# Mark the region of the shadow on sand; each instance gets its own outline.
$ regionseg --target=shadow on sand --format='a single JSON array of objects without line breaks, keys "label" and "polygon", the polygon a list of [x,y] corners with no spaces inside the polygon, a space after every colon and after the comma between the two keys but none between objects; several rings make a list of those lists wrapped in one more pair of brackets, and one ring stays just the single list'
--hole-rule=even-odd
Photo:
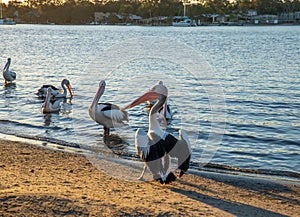
[{"label": "shadow on sand", "polygon": [[[170,189],[175,192],[179,193],[188,197],[195,200],[199,201],[217,208],[237,216],[270,216],[279,217],[288,216],[282,214],[258,207],[238,202],[232,201],[222,198],[217,197],[218,192],[209,188],[182,180],[178,180],[179,184],[185,185],[193,188],[196,190],[186,190],[182,188],[172,187]],[[206,179],[210,179],[217,182],[236,187],[236,188],[245,189],[245,195],[247,194],[246,191],[255,192],[265,196],[269,196],[273,199],[277,199],[282,201],[282,203],[288,202],[296,205],[300,205],[300,201],[299,200],[282,196],[280,193],[287,193],[294,194],[293,190],[286,186],[277,182],[270,180],[251,177],[246,177],[234,175],[220,174],[205,172],[195,172],[195,175],[199,176]],[[212,194],[216,195],[216,197],[210,195]],[[205,194],[206,191],[209,194]]]}]

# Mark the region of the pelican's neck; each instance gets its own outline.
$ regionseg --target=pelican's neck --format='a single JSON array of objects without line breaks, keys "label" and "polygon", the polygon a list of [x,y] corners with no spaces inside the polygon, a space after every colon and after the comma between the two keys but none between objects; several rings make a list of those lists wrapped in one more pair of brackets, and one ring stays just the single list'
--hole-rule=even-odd
[{"label": "pelican's neck", "polygon": [[63,82],[61,84],[63,91],[63,95],[66,96],[67,94],[66,84]]},{"label": "pelican's neck", "polygon": [[8,71],[10,65],[10,61],[7,61],[6,65],[4,66],[3,71],[4,72]]},{"label": "pelican's neck", "polygon": [[99,87],[99,88],[95,96],[91,105],[92,108],[96,107],[96,106],[98,103],[100,99],[104,92],[104,90],[101,90],[105,87]]},{"label": "pelican's neck", "polygon": [[159,136],[162,137],[164,133],[164,131],[161,127],[157,118],[157,115],[159,110],[163,105],[165,102],[167,97],[161,94],[158,100],[153,106],[150,111],[149,116],[149,131],[147,132],[151,132],[151,131],[155,133]]},{"label": "pelican's neck", "polygon": [[154,104],[150,111],[150,115],[153,115],[154,113],[158,113],[158,112],[162,107],[166,101],[167,97],[161,94],[159,97],[158,101]]}]

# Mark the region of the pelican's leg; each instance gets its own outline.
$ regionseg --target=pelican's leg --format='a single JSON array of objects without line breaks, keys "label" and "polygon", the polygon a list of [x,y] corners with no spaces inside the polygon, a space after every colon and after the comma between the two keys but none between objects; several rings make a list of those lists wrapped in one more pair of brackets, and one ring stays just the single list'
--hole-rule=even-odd
[{"label": "pelican's leg", "polygon": [[145,164],[142,172],[139,178],[137,179],[139,180],[143,180],[143,177],[147,168],[146,164]]},{"label": "pelican's leg", "polygon": [[110,129],[104,126],[104,135],[107,136],[109,135],[110,131]]}]

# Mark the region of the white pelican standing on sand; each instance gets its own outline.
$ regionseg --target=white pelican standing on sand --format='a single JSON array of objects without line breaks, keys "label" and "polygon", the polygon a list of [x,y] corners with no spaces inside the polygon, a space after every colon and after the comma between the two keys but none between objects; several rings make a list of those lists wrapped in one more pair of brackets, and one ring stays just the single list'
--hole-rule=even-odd
[{"label": "white pelican standing on sand", "polygon": [[51,113],[60,111],[60,102],[58,101],[51,101],[52,95],[52,91],[51,87],[48,87],[46,94],[46,97],[44,102],[42,106],[42,112],[45,113]]},{"label": "white pelican standing on sand", "polygon": [[7,62],[3,69],[3,76],[5,80],[5,83],[10,83],[16,79],[16,73],[13,71],[9,70],[9,69],[11,62],[11,58],[9,58],[8,57]]},{"label": "white pelican standing on sand", "polygon": [[55,86],[51,85],[43,85],[38,91],[37,95],[40,97],[45,97],[49,86],[50,88],[51,86],[51,93],[53,97],[58,98],[66,98],[67,94],[67,88],[69,92],[71,98],[73,97],[73,93],[72,93],[70,81],[68,79],[64,79],[61,81],[61,85],[62,89],[56,88]]},{"label": "white pelican standing on sand", "polygon": [[140,157],[145,163],[144,169],[139,179],[142,179],[147,167],[148,167],[152,174],[154,179],[159,181],[162,183],[169,183],[175,180],[176,176],[170,171],[170,158],[175,156],[178,160],[178,169],[180,169],[180,177],[188,170],[191,156],[191,150],[190,143],[186,134],[183,130],[179,130],[179,139],[177,139],[172,135],[163,130],[160,125],[158,120],[159,114],[158,112],[164,104],[167,98],[168,92],[167,88],[164,86],[162,80],[160,82],[143,95],[124,108],[124,110],[140,104],[148,100],[157,100],[155,104],[152,107],[149,114],[149,126],[148,133],[146,133],[141,129],[137,129],[135,139],[136,149]]},{"label": "white pelican standing on sand", "polygon": [[104,136],[108,136],[110,132],[110,128],[118,128],[126,125],[127,124],[123,122],[128,120],[128,115],[126,111],[122,111],[118,106],[110,103],[99,103],[99,101],[105,90],[106,83],[104,80],[100,81],[98,90],[94,98],[92,103],[88,109],[90,117],[96,122],[104,126]]}]

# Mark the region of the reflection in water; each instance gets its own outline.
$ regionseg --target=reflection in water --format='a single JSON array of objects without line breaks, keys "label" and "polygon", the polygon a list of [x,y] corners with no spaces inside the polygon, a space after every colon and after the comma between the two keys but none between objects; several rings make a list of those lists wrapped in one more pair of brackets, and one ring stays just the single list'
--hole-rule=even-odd
[{"label": "reflection in water", "polygon": [[10,108],[17,107],[14,104],[19,100],[15,99],[16,97],[15,91],[16,89],[16,83],[5,83],[3,87],[4,91],[3,93],[4,107],[6,108]]},{"label": "reflection in water", "polygon": [[72,113],[72,98],[68,99],[68,100],[65,98],[61,99],[57,99],[61,101],[61,107],[60,112],[63,114],[67,114],[67,115],[71,113]]},{"label": "reflection in water", "polygon": [[46,126],[50,126],[51,122],[51,114],[49,113],[47,114],[45,114],[44,117],[44,125]]},{"label": "reflection in water", "polygon": [[4,94],[9,94],[13,93],[16,89],[16,83],[5,83],[4,86],[3,90],[4,88],[4,91],[5,89]]},{"label": "reflection in water", "polygon": [[110,149],[114,151],[125,151],[129,145],[129,143],[125,142],[121,137],[115,134],[110,134],[112,135],[105,135],[103,136],[103,140],[106,146]]}]

